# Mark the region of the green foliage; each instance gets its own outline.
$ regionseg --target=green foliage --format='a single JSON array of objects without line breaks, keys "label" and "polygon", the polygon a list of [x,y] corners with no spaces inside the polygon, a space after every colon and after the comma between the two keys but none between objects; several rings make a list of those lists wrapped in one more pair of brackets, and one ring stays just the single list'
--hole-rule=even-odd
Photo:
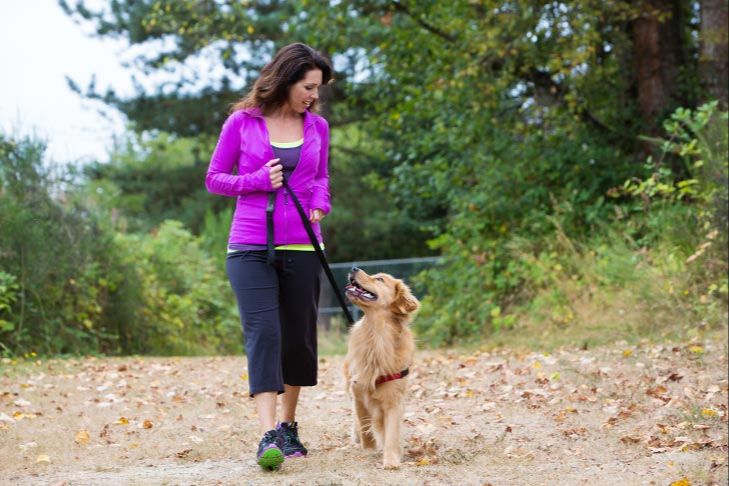
[{"label": "green foliage", "polygon": [[14,323],[9,321],[3,317],[8,317],[12,310],[12,306],[18,299],[19,287],[17,283],[17,278],[13,275],[0,271],[0,332],[9,332],[14,330]]},{"label": "green foliage", "polygon": [[233,214],[233,207],[231,206],[217,213],[210,208],[206,211],[201,235],[202,241],[201,243],[209,255],[213,255],[218,254],[226,248]]},{"label": "green foliage", "polygon": [[[420,277],[431,290],[416,325],[424,339],[434,344],[447,344],[484,335],[506,328],[504,316],[533,316],[563,328],[583,317],[574,306],[586,294],[611,295],[628,288],[645,303],[655,303],[666,312],[640,314],[652,323],[657,315],[665,317],[679,312],[695,322],[720,323],[721,309],[726,309],[727,263],[725,254],[726,228],[716,216],[716,200],[726,200],[726,187],[716,182],[726,180],[727,154],[720,147],[727,147],[726,113],[712,113],[715,105],[706,105],[695,112],[680,110],[666,123],[672,138],[661,147],[685,157],[694,182],[686,185],[664,167],[646,179],[655,182],[638,184],[631,178],[628,183],[615,185],[632,190],[629,197],[608,205],[600,193],[616,194],[618,190],[597,186],[589,193],[585,180],[577,183],[556,177],[551,212],[539,205],[532,211],[513,195],[499,196],[497,186],[490,186],[482,198],[462,203],[463,210],[451,218],[449,230],[431,242],[447,256],[447,266],[423,273]],[[600,179],[614,182],[621,172],[616,171],[611,178],[607,173]],[[510,180],[512,186],[525,183],[518,177]],[[503,218],[509,212],[508,201],[513,207],[512,219]],[[509,170],[501,169],[498,174],[514,174]],[[619,167],[619,160],[605,167]],[[559,184],[563,184],[566,190],[558,191]],[[716,169],[707,172],[706,165]]]},{"label": "green foliage", "polygon": [[212,143],[203,139],[180,138],[164,133],[137,133],[129,131],[124,139],[112,149],[110,162],[89,164],[82,170],[89,181],[86,188],[87,203],[107,213],[114,219],[116,228],[131,231],[148,231],[166,219],[177,219],[195,232],[200,233],[206,212],[210,208],[219,210],[228,200],[210,197],[204,186],[204,176]]},{"label": "green foliage", "polygon": [[114,204],[120,197],[113,184],[105,180],[83,187],[75,174],[62,174],[52,178],[42,162],[45,145],[30,138],[15,140],[0,134],[0,251],[0,346],[5,353],[21,355],[30,352],[44,354],[119,353],[181,354],[240,352],[240,332],[233,298],[222,270],[222,263],[211,259],[202,249],[201,242],[178,222],[165,222],[152,232],[125,233]]},{"label": "green foliage", "polygon": [[[227,281],[219,270],[222,258],[213,260],[203,249],[199,238],[195,237],[178,221],[165,221],[157,230],[148,234],[118,234],[115,241],[119,254],[120,263],[133,269],[132,275],[133,283],[125,292],[133,304],[127,312],[129,319],[125,326],[126,339],[134,353],[171,355],[210,354],[240,352],[240,331],[234,299]],[[224,255],[221,249],[217,254]]]},{"label": "green foliage", "polygon": [[64,187],[72,187],[73,180],[63,180],[63,175],[54,176],[41,162],[45,145],[30,138],[11,139],[0,133],[0,228],[0,268],[15,279],[7,286],[0,341],[4,348],[20,352],[79,352],[89,349],[108,349],[113,339],[102,322],[101,314],[115,280],[109,273],[114,264],[109,251],[112,239],[83,208],[72,203],[64,205],[50,195]]},{"label": "green foliage", "polygon": [[[244,85],[254,77],[273,52],[273,47],[268,40],[286,37],[287,26],[291,22],[294,8],[286,2],[279,2],[273,5],[255,3],[247,5],[243,2],[216,3],[187,0],[150,0],[131,2],[109,2],[95,5],[90,8],[81,0],[70,6],[67,0],[59,0],[60,5],[68,14],[85,21],[100,35],[127,39],[130,45],[141,44],[145,46],[134,62],[146,72],[159,71],[175,72],[174,81],[164,84],[151,93],[135,82],[136,95],[126,99],[111,89],[99,93],[93,80],[85,90],[69,79],[72,89],[89,97],[100,100],[122,111],[141,130],[162,130],[184,136],[210,135],[219,129],[225,119],[227,106],[239,98]],[[198,57],[204,48],[206,58],[214,58],[225,73],[221,76],[179,69],[184,61]],[[212,81],[213,87],[202,84],[201,77]],[[253,56],[241,55],[241,45]],[[160,39],[172,40],[159,48]]]},{"label": "green foliage", "polygon": [[330,187],[332,195],[333,211],[322,222],[328,256],[333,261],[375,260],[427,255],[433,252],[427,250],[426,241],[433,234],[423,229],[419,223],[398,207],[396,195],[388,190],[392,164],[377,139],[369,136],[357,123],[332,130],[332,144],[330,168]]},{"label": "green foliage", "polygon": [[[469,203],[481,208],[467,224],[490,225],[477,238],[495,234],[493,229],[533,225],[537,234],[549,228],[541,214],[551,210],[550,195],[574,208],[575,224],[592,224],[604,215],[604,190],[636,173],[626,171],[637,145],[639,125],[632,85],[633,45],[627,25],[644,15],[645,6],[626,1],[562,3],[504,2],[386,2],[376,1],[224,4],[160,1],[117,3],[93,11],[82,4],[71,7],[62,2],[67,12],[91,23],[100,35],[123,35],[133,44],[150,45],[162,37],[177,41],[154,55],[141,55],[138,62],[150,71],[178,68],[185,60],[201,55],[225,68],[226,76],[214,92],[227,93],[232,85],[247,86],[277,47],[295,41],[307,42],[331,56],[337,69],[335,84],[323,92],[326,114],[334,128],[332,172],[336,211],[324,223],[331,257],[338,260],[424,255],[433,252],[424,245],[425,238],[449,231]],[[181,90],[182,84],[174,91],[162,85],[156,95],[141,93],[126,101],[110,95],[105,101],[122,109],[142,130],[163,129],[182,135],[217,133],[220,123],[200,122],[225,108],[200,101],[196,112],[187,101],[211,97],[209,87]],[[162,217],[181,219],[198,234],[205,209],[190,218],[186,207],[171,207]],[[687,53],[697,49],[691,35],[685,35]],[[689,85],[696,80],[688,74],[682,78]],[[187,194],[194,194],[193,185],[187,182]],[[687,32],[697,27],[686,21]],[[690,73],[694,64],[684,67]]]},{"label": "green foliage", "polygon": [[[727,162],[722,162],[722,155],[726,153],[727,112],[716,113],[718,102],[714,101],[703,105],[695,110],[679,108],[664,123],[666,139],[648,139],[660,145],[663,156],[656,162],[650,156],[646,163],[646,170],[652,172],[647,178],[642,180],[634,178],[626,181],[622,188],[621,194],[626,194],[640,199],[647,204],[656,199],[663,199],[673,202],[689,199],[705,204],[717,198],[722,199],[721,193],[726,187]],[[679,157],[687,169],[690,177],[677,180],[678,176],[665,162],[667,156]]]},{"label": "green foliage", "polygon": [[[183,89],[184,78],[175,89],[126,99],[89,93],[123,110],[154,143],[157,128],[181,135],[218,133],[223,98],[211,104],[216,93],[226,97],[248,84],[277,47],[293,41],[305,41],[331,56],[337,68],[336,84],[323,92],[333,135],[331,167],[334,213],[324,221],[328,250],[334,260],[442,253],[446,263],[420,276],[430,292],[416,325],[423,339],[442,345],[516,327],[519,315],[541,316],[556,326],[569,326],[581,315],[573,300],[595,290],[618,293],[619,286],[637,289],[635,294],[651,299],[662,298],[652,281],[672,281],[685,269],[693,294],[721,307],[724,284],[717,278],[727,259],[712,252],[726,239],[726,114],[710,116],[710,108],[676,111],[664,127],[663,156],[644,165],[640,133],[661,136],[651,121],[645,126],[644,101],[656,101],[659,121],[683,102],[690,106],[698,97],[698,12],[691,3],[671,4],[671,11],[629,1],[540,2],[518,1],[386,2],[382,1],[218,3],[162,0],[111,4],[95,13],[81,5],[67,10],[93,23],[99,35],[123,35],[133,44],[147,45],[165,37],[171,46],[139,59],[147,70],[173,69],[186,59],[204,54],[227,70],[217,89]],[[148,230],[167,218],[180,219],[198,235],[209,252],[221,246],[228,215],[196,192],[203,177],[196,160],[184,170],[153,172],[160,154],[142,155],[134,149],[129,157],[147,161],[141,169],[129,161],[95,179],[111,193],[109,209],[119,207],[133,229]],[[638,100],[634,22],[654,16],[658,22],[668,22],[677,45],[670,55],[680,60],[676,89],[664,100]],[[687,264],[700,259],[710,262],[709,280],[703,280]],[[164,180],[180,181],[180,186],[148,189]],[[183,151],[169,160],[190,160]],[[698,292],[708,282],[714,293]]]},{"label": "green foliage", "polygon": [[[492,342],[510,343],[530,341],[530,346],[551,347],[567,344],[603,344],[619,339],[627,339],[632,342],[647,337],[663,340],[667,334],[674,336],[699,337],[702,332],[727,326],[727,272],[726,258],[713,235],[704,236],[698,220],[683,205],[667,205],[652,212],[634,215],[633,220],[655,219],[657,223],[649,234],[651,245],[640,244],[625,234],[622,224],[607,224],[587,238],[574,241],[563,236],[541,241],[538,247],[528,240],[512,241],[510,258],[528,268],[520,299],[507,310],[515,319],[514,332],[492,332],[488,329],[483,330]],[[684,234],[681,240],[676,239],[674,232]],[[705,253],[698,255],[696,251],[705,248]]]}]

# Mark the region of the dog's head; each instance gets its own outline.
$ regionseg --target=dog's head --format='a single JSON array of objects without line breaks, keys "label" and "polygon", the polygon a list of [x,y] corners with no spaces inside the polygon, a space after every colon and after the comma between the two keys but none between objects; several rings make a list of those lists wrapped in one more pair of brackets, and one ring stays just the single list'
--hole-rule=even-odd
[{"label": "dog's head", "polygon": [[408,286],[402,281],[384,273],[370,275],[354,266],[349,274],[349,283],[345,288],[346,294],[350,301],[365,311],[372,309],[388,310],[399,316],[406,316],[419,309],[419,302],[412,294]]}]

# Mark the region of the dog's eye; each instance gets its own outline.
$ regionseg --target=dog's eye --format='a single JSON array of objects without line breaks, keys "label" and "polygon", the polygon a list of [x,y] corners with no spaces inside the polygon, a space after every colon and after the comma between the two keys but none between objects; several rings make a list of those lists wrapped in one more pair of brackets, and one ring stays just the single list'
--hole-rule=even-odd
[{"label": "dog's eye", "polygon": [[375,280],[377,280],[381,282],[384,282],[384,279],[381,277],[375,277]]}]

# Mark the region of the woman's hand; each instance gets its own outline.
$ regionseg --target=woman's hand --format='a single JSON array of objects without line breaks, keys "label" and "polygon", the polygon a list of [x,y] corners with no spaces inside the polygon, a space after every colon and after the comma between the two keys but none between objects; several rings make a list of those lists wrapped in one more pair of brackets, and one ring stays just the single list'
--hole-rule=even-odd
[{"label": "woman's hand", "polygon": [[280,163],[280,159],[276,158],[269,161],[265,165],[270,168],[269,175],[272,188],[275,190],[281,187],[283,183],[283,179],[282,166]]},{"label": "woman's hand", "polygon": [[325,215],[323,211],[320,209],[310,209],[309,214],[309,219],[311,223],[317,223],[321,221]]}]

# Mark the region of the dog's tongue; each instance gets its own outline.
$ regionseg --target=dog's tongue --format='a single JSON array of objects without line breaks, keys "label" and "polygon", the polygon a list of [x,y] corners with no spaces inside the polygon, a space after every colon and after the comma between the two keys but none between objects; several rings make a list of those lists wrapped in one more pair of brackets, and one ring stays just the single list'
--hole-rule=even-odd
[{"label": "dog's tongue", "polygon": [[361,287],[350,284],[345,287],[345,292],[358,298],[366,298],[369,293]]}]

